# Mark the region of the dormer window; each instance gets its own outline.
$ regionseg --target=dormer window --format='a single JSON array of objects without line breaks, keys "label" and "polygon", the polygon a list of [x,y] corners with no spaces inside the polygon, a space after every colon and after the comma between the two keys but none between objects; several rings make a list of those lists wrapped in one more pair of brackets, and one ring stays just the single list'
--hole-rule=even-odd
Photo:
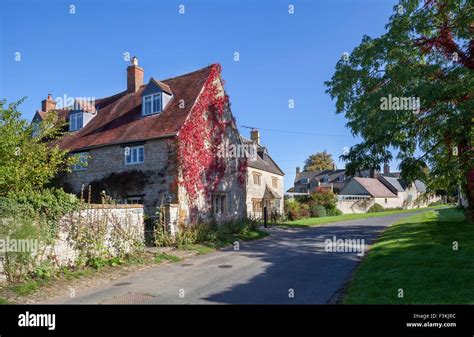
[{"label": "dormer window", "polygon": [[71,113],[69,117],[69,131],[76,131],[82,128],[83,126],[83,113],[81,112],[74,112],[76,113]]},{"label": "dormer window", "polygon": [[161,93],[155,93],[157,94],[148,95],[143,97],[143,106],[142,104],[143,109],[142,113],[144,116],[153,114],[158,113],[162,111],[162,97]]}]

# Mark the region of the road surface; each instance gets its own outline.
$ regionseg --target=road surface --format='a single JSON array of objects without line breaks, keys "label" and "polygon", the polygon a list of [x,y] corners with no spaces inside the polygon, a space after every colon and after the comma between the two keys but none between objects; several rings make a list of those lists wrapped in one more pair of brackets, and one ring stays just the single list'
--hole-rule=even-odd
[{"label": "road surface", "polygon": [[195,257],[178,262],[154,267],[143,270],[109,284],[77,293],[75,298],[58,298],[49,303],[90,304],[214,304],[321,304],[328,303],[335,293],[345,285],[361,258],[359,250],[352,252],[327,252],[325,244],[327,239],[331,240],[335,237],[342,240],[363,239],[366,247],[372,243],[387,226],[402,218],[413,214],[398,214],[389,216],[347,221],[306,228],[271,228],[271,236],[261,240],[241,243],[238,251],[230,249]]}]

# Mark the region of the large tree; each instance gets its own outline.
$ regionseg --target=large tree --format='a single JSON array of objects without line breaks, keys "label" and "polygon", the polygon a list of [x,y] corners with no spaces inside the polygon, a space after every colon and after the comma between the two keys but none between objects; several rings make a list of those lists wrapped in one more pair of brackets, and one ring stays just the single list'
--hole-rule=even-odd
[{"label": "large tree", "polygon": [[22,118],[18,106],[23,100],[7,105],[4,99],[0,101],[0,196],[4,196],[11,192],[21,192],[41,189],[47,184],[60,172],[68,169],[69,165],[75,162],[75,158],[67,156],[67,151],[62,150],[56,145],[52,145],[47,142],[62,136],[62,128],[64,124],[58,120],[55,112],[50,112],[44,121],[38,124],[33,124]]},{"label": "large tree", "polygon": [[332,169],[334,166],[334,162],[331,155],[324,150],[323,152],[318,152],[309,156],[306,160],[305,162],[304,171],[310,171],[325,170]]},{"label": "large tree", "polygon": [[[386,33],[377,38],[364,36],[360,45],[354,49],[350,55],[345,54],[337,64],[335,73],[330,81],[326,82],[327,91],[336,102],[336,113],[344,113],[348,120],[347,124],[354,134],[362,137],[363,141],[351,148],[349,153],[341,157],[348,161],[349,172],[368,167],[380,168],[380,164],[392,159],[394,151],[401,164],[402,176],[409,181],[419,178],[426,180],[430,189],[445,188],[461,185],[469,201],[469,219],[474,222],[473,155],[471,137],[474,107],[473,99],[474,87],[474,6],[472,0],[402,0],[394,8],[394,12],[386,26]],[[393,104],[398,98],[398,103],[416,103],[408,106],[387,104],[388,99]],[[417,98],[421,104],[417,108]]]}]

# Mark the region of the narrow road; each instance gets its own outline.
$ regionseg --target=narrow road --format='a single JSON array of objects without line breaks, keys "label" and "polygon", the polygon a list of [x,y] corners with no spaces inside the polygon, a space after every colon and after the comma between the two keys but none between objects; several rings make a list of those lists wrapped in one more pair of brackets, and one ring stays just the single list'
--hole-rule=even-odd
[{"label": "narrow road", "polygon": [[325,252],[325,239],[364,239],[366,248],[374,241],[387,226],[402,218],[413,214],[398,214],[389,216],[347,221],[306,228],[279,228],[271,229],[272,235],[262,240],[251,242],[241,242],[239,252],[231,249],[194,257],[180,262],[150,268],[121,279],[112,284],[92,289],[76,294],[75,298],[59,298],[50,303],[87,304],[139,303],[154,304],[215,304],[219,303],[252,304],[324,304],[347,282],[361,258],[356,252]]}]

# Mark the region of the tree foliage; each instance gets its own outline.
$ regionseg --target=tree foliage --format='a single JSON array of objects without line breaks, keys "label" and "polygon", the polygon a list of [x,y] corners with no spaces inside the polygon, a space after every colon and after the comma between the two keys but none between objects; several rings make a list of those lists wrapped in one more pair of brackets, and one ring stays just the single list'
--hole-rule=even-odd
[{"label": "tree foliage", "polygon": [[5,100],[1,100],[0,106],[0,196],[5,196],[10,192],[18,192],[42,189],[59,171],[68,170],[70,164],[74,162],[73,158],[67,156],[67,151],[63,151],[56,145],[50,143],[62,135],[63,124],[58,121],[57,115],[53,112],[48,113],[47,117],[40,124],[32,124],[21,117],[21,113],[17,109],[23,100],[7,105]]},{"label": "tree foliage", "polygon": [[[347,155],[341,157],[348,162],[347,168],[350,172],[369,167],[380,169],[380,164],[392,160],[396,151],[396,158],[400,160],[401,175],[407,180],[424,179],[430,188],[451,188],[461,183],[469,199],[472,220],[474,202],[472,177],[473,163],[472,145],[470,137],[474,107],[472,96],[474,92],[474,5],[472,1],[462,0],[402,0],[394,8],[394,12],[386,26],[386,33],[376,39],[365,35],[360,44],[348,57],[344,57],[336,64],[336,70],[331,80],[326,82],[327,91],[336,102],[336,113],[343,113],[348,120],[347,125],[354,134],[363,138],[362,142],[352,147]],[[419,109],[383,109],[382,101],[390,97],[419,99]]]},{"label": "tree foliage", "polygon": [[327,153],[326,150],[325,151],[316,153],[311,155],[307,158],[305,162],[304,171],[329,170],[333,168],[334,162],[332,158],[331,154]]}]

